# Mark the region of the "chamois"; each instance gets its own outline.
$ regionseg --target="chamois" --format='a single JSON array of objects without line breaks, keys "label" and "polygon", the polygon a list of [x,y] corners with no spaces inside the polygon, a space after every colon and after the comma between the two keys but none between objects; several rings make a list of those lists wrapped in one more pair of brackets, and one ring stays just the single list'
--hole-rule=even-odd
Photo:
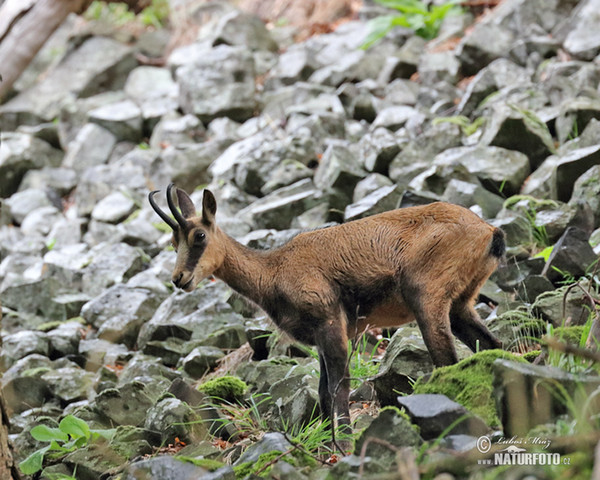
[{"label": "chamois", "polygon": [[158,207],[153,197],[158,191],[149,193],[150,205],[173,230],[172,242],[178,254],[172,277],[174,285],[189,292],[204,278],[214,275],[262,308],[279,327],[298,341],[317,347],[320,365],[319,399],[322,416],[346,427],[350,424],[349,407],[348,338],[368,327],[392,327],[416,320],[434,364],[444,366],[458,362],[451,332],[472,349],[500,348],[501,344],[482,323],[472,305],[480,288],[497,266],[505,251],[504,232],[485,222],[466,208],[442,202],[394,210],[335,226],[301,233],[279,248],[263,251],[248,248],[224,233],[215,223],[217,205],[214,195],[208,190],[204,190],[201,216],[197,216],[193,202],[186,193],[170,184],[167,189],[167,203],[175,221]]}]

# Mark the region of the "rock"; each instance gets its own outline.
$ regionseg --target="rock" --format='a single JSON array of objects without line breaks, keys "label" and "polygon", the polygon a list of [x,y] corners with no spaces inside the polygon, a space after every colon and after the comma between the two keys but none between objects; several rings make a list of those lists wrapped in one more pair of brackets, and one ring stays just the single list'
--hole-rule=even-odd
[{"label": "rock", "polygon": [[460,65],[459,61],[453,52],[449,51],[447,52],[440,52],[430,53],[421,56],[418,68],[420,80],[426,85],[432,85],[441,81],[445,81],[453,84],[457,82]]},{"label": "rock", "polygon": [[2,394],[8,408],[12,411],[17,413],[44,405],[50,397],[50,393],[47,382],[40,378],[41,376],[52,369],[51,361],[45,356],[37,354],[32,354],[19,360],[10,368],[4,372],[2,380]]},{"label": "rock", "polygon": [[[596,120],[600,119],[600,103],[597,99],[583,98],[574,98],[564,103],[561,107],[559,116],[555,120],[555,126],[559,143],[564,144],[570,138],[578,135],[578,132],[583,132],[592,119]],[[594,143],[596,145],[597,139]]]},{"label": "rock", "polygon": [[511,353],[500,350],[488,350],[476,353],[454,365],[436,369],[429,378],[421,377],[414,386],[414,394],[432,393],[445,395],[452,400],[458,403],[480,418],[488,425],[492,427],[497,426],[499,422],[497,415],[495,401],[495,395],[492,383],[493,379],[491,368],[493,362],[499,358],[503,358],[518,361],[525,361]]},{"label": "rock", "polygon": [[504,58],[500,58],[491,62],[488,66],[477,72],[474,77],[468,85],[457,108],[458,112],[463,115],[470,116],[478,108],[482,101],[495,92],[505,87],[515,85],[526,85],[531,83],[531,74],[525,69]]},{"label": "rock", "polygon": [[491,22],[481,22],[467,35],[463,39],[458,48],[458,58],[461,63],[461,70],[464,75],[474,75],[494,60],[507,55],[514,41],[514,34],[507,29]]},{"label": "rock", "polygon": [[147,412],[154,404],[154,402],[147,392],[145,384],[135,381],[123,385],[115,389],[108,389],[101,392],[97,395],[94,401],[96,408],[112,422],[117,425],[126,425],[141,426],[146,422]]},{"label": "rock", "polygon": [[239,46],[243,46],[252,50],[259,50],[276,51],[278,47],[277,44],[261,20],[257,17],[241,11],[235,10],[222,16],[215,27],[213,45],[218,45],[222,44]]},{"label": "rock", "polygon": [[79,351],[79,344],[83,336],[83,324],[77,321],[67,321],[66,323],[62,323],[52,330],[48,331],[47,336],[50,343],[50,356],[53,358],[59,358],[64,356],[77,354]]},{"label": "rock", "polygon": [[518,151],[527,155],[532,170],[540,166],[543,160],[556,151],[551,136],[546,125],[532,113],[514,106],[507,106],[501,104],[494,109],[490,121],[486,125],[480,143]]},{"label": "rock", "polygon": [[126,218],[135,210],[136,206],[132,199],[120,192],[113,192],[98,202],[91,213],[91,217],[96,221],[110,223],[118,223]]},{"label": "rock", "polygon": [[419,115],[418,111],[411,107],[407,106],[391,106],[383,109],[379,112],[372,124],[372,128],[382,127],[392,131],[396,131],[405,125],[410,120],[415,118]]},{"label": "rock", "polygon": [[588,0],[579,5],[575,12],[574,16],[570,21],[575,24],[569,32],[563,44],[564,48],[573,56],[587,60],[592,60],[600,51],[600,37],[596,32],[593,26],[595,25],[598,19],[598,12],[600,7],[600,3],[596,0]]},{"label": "rock", "polygon": [[57,398],[60,402],[63,405],[87,399],[92,391],[94,377],[94,373],[75,367],[64,367],[44,373],[40,378],[47,382],[50,391],[53,397]]},{"label": "rock", "polygon": [[75,201],[77,209],[77,216],[84,217],[90,215],[95,205],[103,198],[114,191],[121,190],[131,196],[137,204],[141,204],[146,201],[147,190],[146,178],[143,168],[138,165],[127,164],[121,165],[115,163],[113,164],[96,166],[88,168],[83,174],[75,192]]},{"label": "rock", "polygon": [[395,185],[382,187],[370,193],[357,202],[349,205],[345,208],[344,215],[344,220],[347,221],[365,217],[397,208],[400,202],[401,194]]},{"label": "rock", "polygon": [[4,371],[11,366],[18,360],[32,354],[38,354],[48,356],[50,348],[48,337],[45,333],[25,330],[9,335],[3,336],[3,342],[1,356]]},{"label": "rock", "polygon": [[38,170],[30,170],[24,175],[19,188],[22,190],[31,188],[45,190],[52,190],[62,197],[74,189],[77,183],[77,176],[74,170],[66,168],[60,168],[44,167]]},{"label": "rock", "polygon": [[47,143],[28,134],[8,132],[0,134],[0,197],[6,197],[11,195],[17,191],[20,183],[26,172],[32,169],[39,169],[45,167],[58,167],[62,159],[62,153],[58,150],[53,148]]},{"label": "rock", "polygon": [[548,278],[542,275],[528,275],[518,286],[517,292],[519,297],[524,299],[529,303],[533,303],[538,296],[545,292],[554,290],[554,287]]},{"label": "rock", "polygon": [[291,425],[307,425],[316,418],[319,411],[318,404],[319,401],[317,379],[315,374],[311,375],[306,373],[306,369],[297,368],[291,370],[289,374],[285,378],[273,383],[269,389],[268,393],[272,401],[272,405],[269,411],[269,420],[273,428],[279,428],[285,425],[284,420]]},{"label": "rock", "polygon": [[154,293],[142,288],[130,288],[122,285],[118,285],[103,291],[100,295],[84,305],[81,312],[86,321],[98,330],[98,337],[116,343],[124,343],[130,347],[134,345],[141,327],[146,322],[153,316],[162,299]]},{"label": "rock", "polygon": [[413,380],[433,371],[433,365],[428,351],[418,330],[410,327],[400,327],[393,336],[381,362],[378,374],[374,377],[373,381],[379,402],[384,406],[395,405],[398,393],[411,393]]},{"label": "rock", "polygon": [[166,167],[168,177],[180,188],[186,191],[191,192],[199,186],[210,183],[212,178],[208,170],[211,164],[229,147],[231,142],[228,140],[209,140],[198,144],[188,144],[173,146],[167,146],[163,151],[161,157]]},{"label": "rock", "polygon": [[[197,59],[194,63],[181,66],[176,70],[176,80],[180,89],[179,105],[184,112],[198,116],[203,121],[209,121],[217,117],[226,116],[238,121],[243,121],[251,117],[256,106],[256,101],[254,95],[255,86],[254,75],[254,62],[251,54],[241,47],[232,47],[221,45],[205,52],[201,59]],[[213,68],[216,64],[221,65],[217,73]]]},{"label": "rock", "polygon": [[35,189],[28,189],[16,193],[3,203],[10,208],[10,213],[13,219],[17,224],[21,224],[27,215],[36,209],[43,207],[51,206],[52,204],[47,194],[43,190]]},{"label": "rock", "polygon": [[[451,400],[444,395],[432,394],[419,394],[397,397],[398,404],[405,409],[412,422],[419,427],[420,436],[426,440],[433,440],[449,434],[465,434],[475,436],[481,436],[488,432],[489,428],[480,418],[473,415],[461,405]],[[464,421],[458,422],[451,430],[447,430],[453,423],[465,417]]]},{"label": "rock", "polygon": [[372,173],[357,183],[353,193],[352,201],[355,203],[361,200],[371,193],[383,187],[393,186],[393,182],[386,176],[381,174],[376,173]]},{"label": "rock", "polygon": [[10,129],[19,124],[32,124],[40,120],[51,121],[58,117],[61,104],[70,96],[87,97],[102,90],[115,90],[123,86],[127,74],[136,64],[132,48],[110,38],[101,36],[92,36],[71,52],[39,82],[31,88],[13,98],[0,107],[0,123],[3,129]]},{"label": "rock", "polygon": [[362,137],[359,143],[360,155],[364,160],[364,168],[370,172],[376,172],[382,174],[387,174],[389,166],[391,162],[401,149],[396,138],[389,130],[382,128],[378,128]]},{"label": "rock", "polygon": [[261,191],[262,194],[267,195],[278,189],[291,185],[297,182],[308,178],[312,178],[314,172],[309,168],[300,162],[295,160],[285,160],[275,167],[270,176],[270,179],[262,186]]},{"label": "rock", "polygon": [[326,191],[334,189],[340,191],[346,198],[351,198],[354,187],[358,181],[366,176],[366,172],[363,171],[359,164],[355,154],[345,144],[331,144],[325,151],[317,168],[314,178],[315,186],[321,190]]},{"label": "rock", "polygon": [[124,91],[140,108],[144,124],[144,132],[150,132],[164,115],[176,111],[178,106],[178,87],[172,77],[171,73],[168,69],[150,66],[140,66],[131,71],[124,86]]},{"label": "rock", "polygon": [[573,150],[566,155],[560,158],[556,164],[554,174],[551,178],[551,183],[550,187],[551,197],[565,202],[569,200],[572,194],[574,185],[577,179],[584,173],[599,162],[600,150],[600,144],[595,146]]},{"label": "rock", "polygon": [[594,228],[600,227],[600,165],[597,165],[590,168],[577,179],[573,186],[573,192],[569,202],[570,205],[576,205],[584,203],[590,206],[594,216]]},{"label": "rock", "polygon": [[175,444],[175,437],[186,443],[198,442],[204,439],[207,435],[205,427],[199,420],[198,416],[190,406],[178,399],[174,398],[165,398],[149,409],[145,422],[145,428],[148,430],[161,432],[161,440],[163,444]]},{"label": "rock", "polygon": [[132,355],[125,346],[118,344],[114,344],[105,340],[97,339],[81,339],[78,348],[78,353],[86,359],[86,366],[89,370],[94,371],[105,365],[114,365],[121,364],[130,359]]},{"label": "rock", "polygon": [[[355,445],[354,450],[354,455],[361,455],[364,447],[365,453],[370,457],[377,458],[379,464],[383,465],[386,469],[391,467],[397,455],[384,445],[374,442],[369,442],[369,439],[377,439],[382,440],[392,445],[397,448],[408,447],[417,447],[422,441],[417,430],[400,410],[395,407],[387,407],[380,410],[378,417],[362,432]],[[370,443],[365,448],[366,442]]]},{"label": "rock", "polygon": [[124,100],[113,104],[109,104],[89,111],[89,117],[90,121],[96,123],[110,132],[120,141],[125,141],[138,142],[142,137],[142,129],[143,125],[142,112],[138,106],[132,100]]},{"label": "rock", "polygon": [[74,170],[77,174],[81,174],[84,170],[92,166],[106,164],[117,142],[117,138],[110,131],[95,123],[86,123],[78,132],[75,138],[68,144],[67,151],[62,163],[62,167]]},{"label": "rock", "polygon": [[27,313],[41,317],[36,323],[38,324],[50,320],[66,320],[66,310],[64,306],[53,302],[52,299],[58,295],[61,289],[61,284],[56,278],[45,278],[40,280],[30,281],[22,281],[8,286],[1,291],[3,306],[11,308],[16,310],[20,313]]},{"label": "rock", "polygon": [[433,163],[441,165],[454,162],[458,162],[464,166],[481,181],[482,185],[492,192],[507,195],[513,195],[519,192],[522,185],[530,173],[529,160],[525,154],[512,150],[496,147],[475,146],[477,147],[461,147],[448,149],[436,156]]},{"label": "rock", "polygon": [[153,451],[151,444],[157,446],[160,442],[160,438],[157,432],[151,432],[141,428],[129,426],[118,426],[115,430],[114,435],[110,441],[110,447],[119,454],[128,460],[132,460],[140,456],[147,455]]},{"label": "rock", "polygon": [[[538,316],[558,327],[564,324],[570,318],[569,324],[576,325],[584,325],[587,321],[589,317],[589,300],[585,293],[578,289],[572,289],[568,291],[569,286],[567,285],[557,289],[540,294],[536,299],[532,307],[533,311]],[[585,288],[585,282],[582,281],[582,287]]]},{"label": "rock", "polygon": [[589,235],[576,227],[568,227],[554,246],[551,254],[547,261],[542,274],[548,277],[551,281],[555,282],[563,278],[564,275],[572,275],[576,277],[583,275],[587,272],[588,268],[594,264],[598,259],[588,241]]},{"label": "rock", "polygon": [[[127,466],[122,474],[124,480],[136,480],[140,478],[165,479],[169,478],[181,480],[192,480],[212,478],[208,470],[194,465],[194,464],[179,460],[171,455],[160,455],[153,458],[137,461]],[[231,480],[235,477],[223,477]]]},{"label": "rock", "polygon": [[202,346],[194,348],[182,361],[182,364],[184,371],[194,378],[200,378],[205,374],[216,366],[219,360],[225,356],[221,349],[209,346]]},{"label": "rock", "polygon": [[534,365],[527,363],[518,363],[503,359],[498,359],[493,363],[494,385],[494,394],[502,422],[504,434],[509,437],[514,435],[521,436],[528,432],[536,425],[547,423],[555,420],[558,416],[567,412],[567,405],[563,398],[556,395],[557,387],[563,392],[569,392],[570,400],[576,404],[585,398],[600,385],[600,376],[578,376],[554,367]]},{"label": "rock", "polygon": [[504,203],[501,197],[490,192],[477,184],[463,181],[456,179],[451,179],[448,183],[441,197],[442,200],[469,208],[472,207],[479,208],[485,218],[494,218],[502,208]]},{"label": "rock", "polygon": [[111,449],[101,444],[90,444],[80,448],[76,449],[72,452],[67,454],[63,461],[68,466],[77,472],[77,476],[82,480],[93,480],[97,479],[103,474],[108,471],[113,471],[117,469],[126,462],[126,459]]},{"label": "rock", "polygon": [[90,251],[91,257],[91,262],[85,268],[82,278],[82,287],[84,292],[92,295],[96,295],[100,294],[102,290],[115,284],[124,282],[143,269],[147,260],[142,252],[138,249],[122,243],[110,244],[104,243],[95,247]]},{"label": "rock", "polygon": [[289,227],[294,217],[314,206],[319,201],[314,197],[318,196],[311,179],[304,179],[289,186],[278,189],[253,203],[239,212],[239,217],[248,223],[257,227],[255,228],[271,228],[283,230]]},{"label": "rock", "polygon": [[139,348],[144,348],[147,342],[154,340],[162,341],[170,337],[179,338],[183,340],[198,339],[204,339],[213,332],[228,324],[242,322],[241,317],[233,313],[231,308],[226,302],[232,291],[222,283],[206,285],[187,294],[175,294],[163,301],[154,314],[151,320],[143,325],[140,331],[137,342]]},{"label": "rock", "polygon": [[[45,207],[40,207],[28,213],[21,223],[21,231],[27,235],[34,235],[47,236],[52,228],[56,223],[64,218],[55,206],[43,206]],[[56,245],[55,239],[53,244],[49,243],[52,247]],[[53,237],[50,237],[50,242],[52,242]]]},{"label": "rock", "polygon": [[[401,78],[406,79],[410,78],[417,70],[420,58],[424,51],[425,47],[425,40],[419,36],[412,35],[405,41],[396,56],[392,57],[386,67],[385,76],[390,80]],[[382,71],[382,76],[385,74]]]},{"label": "rock", "polygon": [[278,87],[295,84],[301,81],[306,81],[310,76],[320,65],[316,61],[311,51],[302,44],[294,44],[278,56],[277,64],[271,70],[265,84],[268,90],[272,90]]},{"label": "rock", "polygon": [[151,148],[155,149],[164,148],[170,145],[182,146],[182,144],[195,143],[203,139],[205,134],[205,128],[198,118],[194,115],[188,114],[183,116],[176,113],[168,113],[163,116],[153,129],[149,144]]},{"label": "rock", "polygon": [[261,455],[274,451],[285,452],[290,449],[292,445],[288,441],[283,434],[276,432],[269,432],[264,435],[261,440],[260,440],[247,449],[234,464],[235,467],[247,463],[256,463]]}]

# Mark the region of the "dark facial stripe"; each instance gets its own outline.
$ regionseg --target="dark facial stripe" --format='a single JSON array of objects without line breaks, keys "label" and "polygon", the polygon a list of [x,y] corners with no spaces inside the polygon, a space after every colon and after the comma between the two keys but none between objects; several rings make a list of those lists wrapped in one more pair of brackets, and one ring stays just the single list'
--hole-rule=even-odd
[{"label": "dark facial stripe", "polygon": [[202,256],[206,248],[206,242],[204,242],[198,247],[193,246],[189,247],[189,250],[185,265],[186,270],[190,271],[194,270],[198,262]]}]

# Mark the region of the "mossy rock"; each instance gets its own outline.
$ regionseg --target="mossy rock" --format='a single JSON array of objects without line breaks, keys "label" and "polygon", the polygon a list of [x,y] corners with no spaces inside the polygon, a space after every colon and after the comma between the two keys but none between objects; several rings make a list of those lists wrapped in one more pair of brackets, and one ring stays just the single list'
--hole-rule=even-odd
[{"label": "mossy rock", "polygon": [[541,350],[535,350],[524,353],[522,358],[530,363],[533,363],[538,357],[541,353]]},{"label": "mossy rock", "polygon": [[413,393],[420,394],[433,393],[442,394],[462,405],[473,413],[479,416],[490,426],[497,426],[501,424],[498,417],[493,392],[493,380],[492,365],[495,360],[499,358],[521,362],[527,362],[523,358],[502,350],[487,350],[474,354],[454,365],[435,369],[428,381],[423,381],[423,377],[416,382]]},{"label": "mossy rock", "polygon": [[546,332],[546,322],[541,319],[533,317],[526,311],[521,309],[507,311],[492,320],[488,323],[489,330],[493,333],[503,342],[504,348],[510,349],[516,345],[527,345],[535,342],[535,339],[539,339]]},{"label": "mossy rock", "polygon": [[291,455],[280,456],[283,452],[276,450],[259,455],[258,461],[252,462],[246,462],[234,467],[236,478],[243,479],[260,471],[260,476],[267,476],[272,467],[271,462],[276,463],[275,461],[278,457],[282,456],[278,461],[284,461],[293,466],[297,466],[298,464],[295,458]]},{"label": "mossy rock", "polygon": [[223,400],[230,403],[240,401],[248,388],[247,384],[239,378],[232,376],[225,376],[210,380],[198,386],[198,390],[211,397]]},{"label": "mossy rock", "polygon": [[[557,327],[553,329],[553,337],[561,341],[571,344],[579,346],[580,344],[581,338],[584,333],[584,326],[566,326],[564,327]],[[583,341],[587,340],[587,338]]]},{"label": "mossy rock", "polygon": [[216,460],[204,458],[197,458],[181,455],[176,455],[175,458],[179,460],[191,463],[195,465],[211,472],[217,470],[226,465]]}]

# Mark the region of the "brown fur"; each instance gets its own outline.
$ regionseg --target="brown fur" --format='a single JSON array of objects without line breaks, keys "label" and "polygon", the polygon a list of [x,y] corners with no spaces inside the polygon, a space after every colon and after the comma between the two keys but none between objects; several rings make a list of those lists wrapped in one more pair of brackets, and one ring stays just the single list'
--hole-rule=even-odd
[{"label": "brown fur", "polygon": [[[278,249],[260,252],[245,247],[221,231],[215,223],[216,203],[212,194],[205,190],[202,217],[190,217],[188,204],[185,226],[174,231],[174,241],[178,247],[178,257],[173,276],[174,283],[190,291],[205,277],[214,275],[263,308],[278,326],[299,341],[317,346],[321,363],[320,400],[323,415],[328,416],[335,410],[341,423],[348,423],[348,399],[347,340],[368,326],[396,326],[414,320],[418,323],[431,356],[437,367],[457,362],[452,332],[471,348],[498,348],[500,344],[481,322],[473,308],[474,300],[481,286],[499,264],[497,249],[503,250],[502,234],[466,208],[444,203],[395,210],[337,226],[300,234]],[[193,241],[198,232],[206,234],[201,256],[190,266],[190,256],[194,255]],[[187,204],[183,192],[178,189],[179,204]]]}]

